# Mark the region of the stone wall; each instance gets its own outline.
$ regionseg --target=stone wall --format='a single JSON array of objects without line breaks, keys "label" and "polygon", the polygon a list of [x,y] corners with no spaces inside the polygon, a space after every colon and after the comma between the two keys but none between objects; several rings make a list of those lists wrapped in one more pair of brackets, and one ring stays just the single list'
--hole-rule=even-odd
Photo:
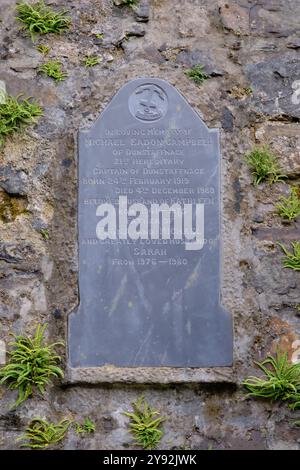
[{"label": "stone wall", "polygon": [[[51,46],[49,57],[60,60],[68,74],[66,80],[58,84],[37,72],[44,58],[15,20],[15,0],[0,0],[1,12],[0,35],[0,80],[4,81],[9,93],[36,97],[45,111],[38,124],[6,140],[0,151],[0,186],[1,190],[0,231],[0,339],[7,344],[10,332],[31,332],[37,322],[48,322],[49,339],[66,338],[67,316],[78,303],[77,237],[76,220],[77,162],[76,133],[80,127],[89,127],[117,90],[130,79],[142,76],[153,76],[166,79],[181,92],[209,126],[221,128],[223,210],[223,304],[233,314],[235,329],[233,378],[224,382],[188,385],[78,384],[57,384],[49,388],[44,398],[33,397],[14,411],[8,409],[16,394],[0,388],[0,448],[5,449],[17,448],[15,441],[32,417],[38,416],[54,420],[67,416],[80,419],[88,416],[96,422],[96,434],[85,438],[70,431],[61,447],[68,449],[120,449],[132,447],[126,419],[122,414],[141,393],[167,417],[161,448],[224,449],[300,449],[300,432],[291,422],[296,415],[280,404],[247,398],[240,384],[244,377],[256,373],[254,360],[261,359],[278,345],[289,352],[290,358],[297,359],[296,341],[299,337],[299,273],[282,268],[282,255],[277,243],[299,239],[299,223],[284,224],[273,208],[280,195],[287,193],[287,182],[254,187],[243,155],[256,144],[269,143],[290,182],[296,183],[300,176],[300,32],[299,28],[300,4],[298,0],[227,0],[141,0],[136,9],[114,5],[113,0],[56,0],[54,4],[68,7],[73,22],[70,32],[57,36],[42,37],[37,42]],[[210,77],[200,88],[184,74],[184,70],[197,63],[203,64]],[[84,56],[98,54],[102,61],[92,69],[83,66]],[[252,93],[244,93],[251,86]]]}]

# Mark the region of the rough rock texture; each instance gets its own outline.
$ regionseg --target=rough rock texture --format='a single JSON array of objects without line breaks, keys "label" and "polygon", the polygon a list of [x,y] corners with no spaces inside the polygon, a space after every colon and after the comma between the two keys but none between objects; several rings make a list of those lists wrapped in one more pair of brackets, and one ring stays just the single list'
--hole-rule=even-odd
[{"label": "rough rock texture", "polygon": [[[291,422],[297,415],[281,405],[247,398],[240,385],[243,378],[256,372],[253,361],[262,358],[279,345],[288,351],[291,359],[298,360],[299,314],[296,307],[300,304],[299,273],[282,268],[280,250],[276,241],[288,243],[299,238],[300,221],[284,225],[273,207],[280,195],[286,193],[288,182],[299,183],[300,173],[299,119],[300,115],[300,31],[299,26],[300,4],[298,0],[238,0],[234,1],[190,0],[143,0],[137,7],[118,6],[111,0],[56,0],[55,4],[67,7],[73,20],[71,32],[56,36],[41,37],[35,42],[52,47],[48,57],[60,60],[68,74],[67,80],[57,84],[37,72],[44,59],[14,19],[15,0],[0,0],[1,12],[0,35],[0,80],[5,81],[8,92],[33,96],[41,102],[45,112],[37,125],[8,139],[0,151],[1,214],[0,223],[0,340],[7,344],[10,332],[32,331],[36,323],[48,321],[50,339],[65,338],[67,316],[78,302],[77,279],[76,211],[77,165],[76,133],[79,127],[89,126],[120,86],[130,79],[145,75],[155,76],[171,81],[210,126],[222,128],[223,186],[223,304],[233,313],[235,328],[235,361],[232,382],[185,385],[128,385],[124,384],[80,385],[57,385],[50,387],[44,399],[36,397],[27,401],[15,411],[8,410],[16,394],[0,389],[0,447],[4,449],[18,448],[15,440],[33,416],[56,420],[66,415],[80,420],[88,416],[96,422],[96,434],[84,438],[71,431],[61,446],[70,449],[124,449],[132,446],[123,412],[141,393],[168,418],[161,447],[170,448],[299,449],[300,445],[299,431]],[[254,188],[243,156],[253,145],[269,143],[289,180],[272,186],[265,184]],[[200,60],[211,77],[199,88],[184,74],[184,70]],[[91,54],[101,57],[101,63],[88,69],[83,66],[84,57]],[[252,93],[246,95],[230,92],[234,89],[252,88]]]}]

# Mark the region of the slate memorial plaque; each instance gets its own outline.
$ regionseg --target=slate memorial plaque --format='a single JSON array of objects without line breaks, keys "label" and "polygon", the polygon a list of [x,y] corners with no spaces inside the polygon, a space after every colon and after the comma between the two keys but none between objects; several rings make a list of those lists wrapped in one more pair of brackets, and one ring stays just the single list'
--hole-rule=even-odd
[{"label": "slate memorial plaque", "polygon": [[232,362],[232,327],[231,316],[220,304],[220,158],[218,129],[209,129],[178,91],[166,81],[150,78],[142,78],[130,82],[121,88],[90,130],[84,130],[79,133],[79,187],[78,210],[79,250],[79,285],[80,303],[69,319],[69,362],[71,367],[95,367],[110,364],[119,367],[197,367],[230,366]]}]

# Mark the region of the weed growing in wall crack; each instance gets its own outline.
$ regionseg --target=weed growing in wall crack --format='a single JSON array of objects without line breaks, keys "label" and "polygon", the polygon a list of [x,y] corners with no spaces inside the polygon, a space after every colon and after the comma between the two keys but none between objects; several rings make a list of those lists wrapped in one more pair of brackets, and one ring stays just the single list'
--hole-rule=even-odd
[{"label": "weed growing in wall crack", "polygon": [[280,203],[276,205],[276,207],[280,216],[284,219],[291,221],[295,220],[300,214],[300,203],[299,188],[293,187],[292,187],[290,192],[290,196],[287,197],[281,196],[280,201]]},{"label": "weed growing in wall crack", "polygon": [[254,184],[257,185],[267,180],[271,184],[277,182],[286,177],[281,171],[276,156],[271,153],[269,147],[266,145],[260,148],[256,146],[250,153],[246,154],[245,159],[249,166],[254,179]]},{"label": "weed growing in wall crack", "polygon": [[283,260],[283,264],[284,268],[288,268],[292,269],[296,271],[300,271],[300,242],[296,241],[295,241],[291,243],[292,247],[292,251],[288,251],[288,250],[283,244],[279,243],[278,244],[286,255],[284,259]]},{"label": "weed growing in wall crack", "polygon": [[85,56],[84,63],[85,67],[92,67],[100,63],[100,58],[96,56],[87,56],[86,58]]},{"label": "weed growing in wall crack", "polygon": [[206,74],[204,70],[204,66],[200,64],[197,64],[192,67],[184,72],[186,76],[193,80],[197,85],[201,85],[205,80],[209,78],[209,75]]},{"label": "weed growing in wall crack", "polygon": [[62,63],[56,60],[49,60],[49,61],[43,64],[39,69],[39,71],[53,79],[58,82],[58,81],[62,81],[67,77],[67,73],[62,70]]},{"label": "weed growing in wall crack", "polygon": [[82,425],[78,423],[75,423],[75,430],[77,434],[88,433],[86,434],[94,433],[96,428],[94,423],[88,418],[87,417]]},{"label": "weed growing in wall crack", "polygon": [[31,421],[30,425],[26,428],[25,434],[16,440],[24,442],[20,446],[33,449],[44,449],[51,445],[54,445],[60,442],[64,438],[69,427],[73,422],[65,418],[58,423],[49,423],[45,420],[38,418],[36,418]]},{"label": "weed growing in wall crack", "polygon": [[58,34],[68,29],[71,24],[71,20],[67,15],[67,10],[54,11],[52,7],[45,5],[44,0],[33,3],[21,2],[16,6],[17,16],[17,20],[23,24],[22,29],[28,30],[33,41],[34,41],[36,34],[44,34],[53,33]]},{"label": "weed growing in wall crack", "polygon": [[20,96],[15,97],[5,94],[0,105],[0,145],[2,145],[6,136],[13,133],[18,130],[23,126],[32,124],[36,122],[36,118],[43,114],[42,110],[37,102],[34,101],[29,98],[25,99],[21,99]]},{"label": "weed growing in wall crack", "polygon": [[137,444],[145,449],[155,449],[158,445],[162,437],[163,433],[161,429],[159,429],[162,423],[166,418],[160,415],[160,411],[152,409],[143,396],[138,399],[136,403],[132,403],[133,412],[124,412],[124,415],[130,418],[130,424],[129,422],[130,432],[134,436],[134,440]]},{"label": "weed growing in wall crack", "polygon": [[39,52],[45,56],[50,52],[50,47],[46,45],[42,44],[40,44],[36,46],[36,48]]},{"label": "weed growing in wall crack", "polygon": [[251,376],[244,380],[242,384],[244,385],[249,392],[250,396],[265,398],[272,400],[276,400],[289,401],[289,407],[294,409],[298,400],[300,405],[300,364],[291,364],[288,360],[287,353],[280,353],[278,352],[275,357],[269,355],[263,362],[256,362],[256,364],[264,373],[264,377]]},{"label": "weed growing in wall crack", "polygon": [[123,0],[121,4],[129,6],[131,6],[131,7],[137,4],[139,0]]},{"label": "weed growing in wall crack", "polygon": [[15,340],[9,344],[13,349],[9,353],[9,360],[7,364],[0,369],[0,384],[7,384],[10,390],[18,389],[18,398],[14,406],[15,408],[22,403],[37,390],[43,395],[46,385],[50,383],[53,377],[62,378],[64,373],[58,365],[61,359],[55,352],[57,346],[63,345],[62,341],[51,344],[47,344],[44,337],[45,330],[47,325],[42,326],[38,325],[32,338],[27,336],[19,335],[14,335]]},{"label": "weed growing in wall crack", "polygon": [[42,237],[44,240],[48,240],[49,238],[49,233],[48,229],[46,229],[42,228],[41,230],[40,228],[40,233]]}]

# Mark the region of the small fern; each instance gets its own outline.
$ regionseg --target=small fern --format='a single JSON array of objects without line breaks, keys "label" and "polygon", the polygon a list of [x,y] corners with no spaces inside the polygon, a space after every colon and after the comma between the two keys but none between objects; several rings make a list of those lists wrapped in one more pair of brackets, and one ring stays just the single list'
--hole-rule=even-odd
[{"label": "small fern", "polygon": [[290,196],[288,197],[281,196],[280,201],[280,203],[276,205],[279,214],[282,218],[287,219],[291,221],[295,220],[300,214],[300,205],[299,188],[293,187],[291,189]]},{"label": "small fern", "polygon": [[92,67],[100,63],[100,58],[96,56],[87,56],[86,58],[85,56],[84,63],[85,67]]},{"label": "small fern", "polygon": [[21,95],[16,97],[4,94],[2,102],[0,104],[0,147],[3,143],[5,138],[9,135],[21,129],[22,126],[27,126],[36,122],[37,118],[43,114],[42,110],[38,103],[29,98],[25,99],[21,99]]},{"label": "small fern", "polygon": [[293,251],[288,251],[288,250],[283,244],[279,243],[277,244],[279,245],[286,256],[283,260],[283,264],[284,268],[287,268],[292,269],[296,271],[300,271],[300,242],[296,241],[295,241],[291,243]]},{"label": "small fern", "polygon": [[45,56],[50,52],[50,47],[46,45],[42,44],[40,44],[36,46],[36,48],[39,52]]},{"label": "small fern", "polygon": [[38,449],[44,449],[49,446],[54,445],[58,443],[63,440],[69,427],[73,422],[65,418],[58,423],[49,423],[45,420],[38,418],[34,418],[26,429],[25,433],[19,438],[16,440],[22,442],[20,446],[25,448]]},{"label": "small fern", "polygon": [[151,450],[157,447],[162,437],[163,433],[161,429],[158,429],[166,418],[160,415],[159,411],[152,409],[143,396],[141,396],[136,403],[132,403],[133,412],[124,412],[124,415],[130,418],[129,428],[130,426],[130,432],[133,436],[136,443],[145,449]]},{"label": "small fern", "polygon": [[44,335],[47,325],[42,326],[38,325],[32,338],[27,336],[19,335],[13,335],[15,340],[9,344],[13,349],[9,353],[9,360],[7,364],[0,369],[0,384],[7,384],[10,390],[18,389],[18,398],[13,407],[17,407],[33,394],[36,388],[42,394],[44,394],[46,385],[50,383],[53,377],[62,378],[64,373],[58,365],[61,358],[55,354],[55,348],[64,343],[60,342],[48,344],[45,341]]},{"label": "small fern", "polygon": [[88,433],[86,434],[94,433],[96,428],[94,423],[88,418],[86,418],[82,426],[80,423],[75,423],[75,430],[77,434]]},{"label": "small fern", "polygon": [[62,70],[62,63],[56,60],[49,60],[49,61],[43,64],[39,69],[39,71],[58,82],[58,81],[62,81],[66,78],[68,74]]},{"label": "small fern", "polygon": [[67,10],[54,11],[50,6],[45,5],[44,1],[43,0],[33,3],[22,2],[17,4],[16,10],[17,14],[17,20],[23,24],[22,28],[28,30],[33,42],[37,34],[44,34],[53,33],[58,34],[68,29],[71,24],[71,20],[67,15]]},{"label": "small fern", "polygon": [[290,401],[289,407],[294,408],[300,396],[300,364],[293,364],[289,363],[287,353],[280,353],[278,351],[275,357],[270,355],[263,361],[254,363],[264,372],[264,377],[251,376],[244,380],[242,384],[244,385],[249,392],[250,396],[265,398],[275,401],[275,400]]},{"label": "small fern", "polygon": [[193,80],[197,85],[201,85],[205,80],[209,78],[209,75],[206,74],[204,70],[204,66],[200,64],[197,64],[192,67],[184,72],[186,76]]},{"label": "small fern", "polygon": [[257,185],[267,180],[270,184],[275,183],[286,177],[282,173],[276,156],[271,153],[269,147],[266,145],[262,147],[254,147],[250,153],[246,154],[245,159],[249,166],[253,176],[254,180],[254,184]]}]

